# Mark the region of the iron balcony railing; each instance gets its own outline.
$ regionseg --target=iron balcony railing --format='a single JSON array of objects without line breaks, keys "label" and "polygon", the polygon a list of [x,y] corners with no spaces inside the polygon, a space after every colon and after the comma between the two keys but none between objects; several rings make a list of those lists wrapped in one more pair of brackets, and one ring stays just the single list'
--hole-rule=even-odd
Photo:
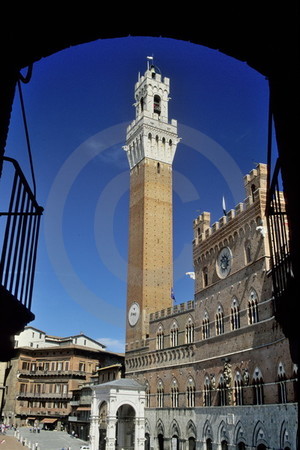
[{"label": "iron balcony railing", "polygon": [[49,399],[59,399],[71,399],[72,397],[72,393],[34,393],[20,392],[16,395],[18,399]]},{"label": "iron balcony railing", "polygon": [[[43,212],[43,208],[39,206],[23,173],[17,161],[8,157],[3,157],[3,169],[2,178],[5,178],[6,163],[9,165],[9,184],[5,183],[4,195],[1,187],[1,195],[0,200],[2,205],[6,202],[4,211],[0,211],[0,227],[2,243],[2,249],[0,263],[0,284],[2,292],[10,294],[30,311],[32,298],[37,249],[40,221],[41,216]],[[10,193],[7,189],[10,183]]]},{"label": "iron balcony railing", "polygon": [[268,227],[271,257],[273,284],[273,290],[275,299],[280,298],[286,291],[289,285],[292,275],[292,265],[290,255],[290,245],[289,236],[288,219],[286,211],[284,195],[280,180],[280,163],[278,158],[275,167],[269,189],[269,196],[266,213],[268,221]]}]

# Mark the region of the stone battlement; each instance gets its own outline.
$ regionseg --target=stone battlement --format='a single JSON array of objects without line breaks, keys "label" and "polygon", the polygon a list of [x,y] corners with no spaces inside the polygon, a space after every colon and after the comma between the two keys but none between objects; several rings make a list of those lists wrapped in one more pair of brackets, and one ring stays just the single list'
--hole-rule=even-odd
[{"label": "stone battlement", "polygon": [[166,317],[174,315],[174,314],[183,313],[194,309],[194,302],[195,301],[191,300],[186,302],[161,310],[150,314],[149,319],[150,322],[157,320],[165,319]]},{"label": "stone battlement", "polygon": [[244,177],[244,185],[246,193],[246,197],[244,201],[236,205],[234,209],[229,210],[225,215],[212,225],[210,225],[210,212],[204,212],[195,219],[193,223],[194,235],[193,245],[196,246],[212,235],[223,227],[230,223],[244,213],[258,200],[266,193],[267,185],[267,164],[258,164],[257,167]]},{"label": "stone battlement", "polygon": [[204,212],[196,218],[193,222],[194,231],[194,235],[193,246],[196,246],[211,236],[216,232],[230,223],[237,218],[243,213],[247,211],[260,196],[261,189],[257,189],[252,195],[248,197],[242,202],[236,205],[234,209],[229,210],[226,215],[221,217],[218,222],[213,223],[210,227],[210,212]]}]

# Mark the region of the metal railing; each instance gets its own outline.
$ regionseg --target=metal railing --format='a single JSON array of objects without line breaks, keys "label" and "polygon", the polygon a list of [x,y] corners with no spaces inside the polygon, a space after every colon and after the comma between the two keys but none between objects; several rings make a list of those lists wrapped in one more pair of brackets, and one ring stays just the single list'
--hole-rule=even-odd
[{"label": "metal railing", "polygon": [[23,399],[71,399],[72,397],[72,393],[35,393],[19,392],[17,395],[18,399],[22,398]]},{"label": "metal railing", "polygon": [[[2,249],[0,263],[0,287],[10,294],[21,303],[29,310],[31,309],[32,296],[36,259],[40,220],[43,210],[38,204],[24,175],[17,161],[8,157],[2,157],[3,163],[9,163],[13,170],[11,190],[7,207],[5,211],[0,211],[2,240]],[[2,223],[2,218],[6,219]]]},{"label": "metal railing", "polygon": [[266,214],[268,222],[269,240],[270,246],[272,270],[273,284],[273,291],[275,299],[280,297],[285,293],[292,275],[292,267],[290,255],[290,247],[289,236],[288,219],[285,206],[285,201],[282,187],[280,181],[280,163],[278,158],[275,167],[269,189],[269,195]]}]

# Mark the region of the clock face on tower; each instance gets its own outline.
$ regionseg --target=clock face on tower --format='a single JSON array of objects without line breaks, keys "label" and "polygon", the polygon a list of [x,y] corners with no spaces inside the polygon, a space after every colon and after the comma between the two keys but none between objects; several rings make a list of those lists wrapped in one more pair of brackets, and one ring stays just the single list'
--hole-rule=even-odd
[{"label": "clock face on tower", "polygon": [[135,302],[131,304],[131,305],[128,312],[128,321],[131,326],[135,326],[138,321],[140,314],[140,307],[138,303],[136,302]]},{"label": "clock face on tower", "polygon": [[220,250],[220,251],[217,257],[216,264],[216,268],[217,274],[220,278],[224,278],[230,273],[232,262],[232,253],[230,249],[231,248],[225,247]]}]

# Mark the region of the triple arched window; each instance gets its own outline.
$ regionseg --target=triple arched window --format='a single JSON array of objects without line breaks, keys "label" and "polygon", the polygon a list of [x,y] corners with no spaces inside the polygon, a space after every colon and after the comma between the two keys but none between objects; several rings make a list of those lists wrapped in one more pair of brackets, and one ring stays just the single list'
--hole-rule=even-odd
[{"label": "triple arched window", "polygon": [[178,408],[179,404],[179,390],[177,381],[175,378],[172,380],[171,389],[171,407],[174,408]]},{"label": "triple arched window", "polygon": [[257,323],[259,321],[258,312],[258,299],[256,291],[253,289],[251,289],[249,298],[248,303],[248,320],[249,324]]},{"label": "triple arched window", "polygon": [[220,335],[224,333],[224,316],[223,309],[221,305],[219,305],[217,310],[216,317],[215,325],[216,327],[216,335]]},{"label": "triple arched window", "polygon": [[195,407],[195,383],[193,378],[191,377],[190,376],[187,383],[186,394],[186,406],[189,408]]},{"label": "triple arched window", "polygon": [[174,321],[171,328],[170,333],[170,343],[171,347],[179,346],[178,345],[178,325],[176,321]]},{"label": "triple arched window", "polygon": [[244,404],[243,397],[243,380],[241,375],[240,372],[237,372],[235,376],[234,383],[234,404],[239,406]]},{"label": "triple arched window", "polygon": [[163,408],[164,406],[164,388],[162,380],[158,380],[157,387],[157,407],[159,408]]},{"label": "triple arched window", "polygon": [[231,313],[230,317],[231,321],[231,329],[234,330],[239,329],[240,327],[239,305],[236,298],[234,298],[231,305]]},{"label": "triple arched window", "polygon": [[186,324],[185,331],[185,341],[188,345],[189,344],[194,342],[194,324],[192,318],[190,317],[187,322]]},{"label": "triple arched window", "polygon": [[203,339],[206,339],[210,337],[210,328],[209,317],[207,311],[205,311],[204,317],[202,323],[202,335]]},{"label": "triple arched window", "polygon": [[278,399],[279,403],[286,403],[287,401],[287,381],[285,372],[284,367],[282,363],[280,363],[278,367]]},{"label": "triple arched window", "polygon": [[164,334],[163,327],[160,325],[157,331],[156,336],[156,349],[158,350],[162,350],[164,347]]},{"label": "triple arched window", "polygon": [[263,379],[262,374],[259,368],[256,368],[253,375],[253,396],[254,404],[258,405],[262,405],[264,402],[264,398]]},{"label": "triple arched window", "polygon": [[212,390],[213,388],[211,380],[208,375],[205,378],[204,384],[203,395],[203,405],[206,406],[211,406],[212,404]]}]

